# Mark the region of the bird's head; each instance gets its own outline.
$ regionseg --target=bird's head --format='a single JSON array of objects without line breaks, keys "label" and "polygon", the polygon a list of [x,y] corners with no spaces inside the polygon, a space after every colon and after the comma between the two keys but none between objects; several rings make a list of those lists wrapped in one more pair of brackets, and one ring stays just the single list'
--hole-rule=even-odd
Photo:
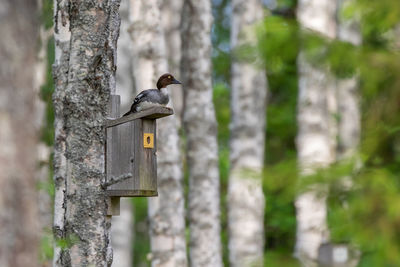
[{"label": "bird's head", "polygon": [[182,84],[179,81],[174,78],[171,74],[167,73],[165,74],[164,74],[158,79],[157,86],[158,89],[164,88],[169,85],[172,84]]}]

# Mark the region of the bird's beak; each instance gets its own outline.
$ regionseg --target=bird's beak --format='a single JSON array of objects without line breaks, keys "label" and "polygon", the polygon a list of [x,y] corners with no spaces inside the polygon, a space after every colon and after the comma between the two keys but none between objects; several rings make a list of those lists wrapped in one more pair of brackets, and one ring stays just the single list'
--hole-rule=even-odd
[{"label": "bird's beak", "polygon": [[180,84],[182,83],[175,79],[171,81],[171,84]]}]

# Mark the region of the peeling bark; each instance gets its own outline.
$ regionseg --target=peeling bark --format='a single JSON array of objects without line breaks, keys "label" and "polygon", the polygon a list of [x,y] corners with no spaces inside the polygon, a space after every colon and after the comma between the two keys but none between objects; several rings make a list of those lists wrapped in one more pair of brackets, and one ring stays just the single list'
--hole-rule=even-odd
[{"label": "peeling bark", "polygon": [[[261,176],[264,159],[266,99],[267,89],[266,74],[251,63],[239,62],[233,58],[232,73],[231,110],[231,125],[230,156],[231,168],[228,193],[229,217],[229,242],[230,262],[231,266],[262,266],[264,249],[264,211],[265,201],[262,189]],[[255,0],[233,0],[232,5],[233,10],[231,22],[231,46],[233,50],[244,44],[254,44],[256,39],[254,26],[256,22],[261,20],[263,16],[263,10],[261,1]]]},{"label": "peeling bark", "polygon": [[211,61],[211,43],[210,34],[212,22],[211,7],[211,1],[185,0],[182,21],[182,61],[181,70],[184,89],[184,100],[185,104],[183,118],[187,139],[187,157],[189,172],[189,201],[190,245],[190,262],[192,267],[209,266],[217,267],[222,266],[220,231],[220,216],[219,183],[217,131],[214,106],[212,100]]},{"label": "peeling bark", "polygon": [[36,187],[37,161],[37,143],[39,142],[38,107],[39,94],[35,74],[39,36],[38,6],[36,1],[9,1],[0,2],[0,60],[0,149],[0,234],[1,238],[0,247],[0,266],[39,266],[38,255],[38,236],[40,229],[38,214],[38,195]]},{"label": "peeling bark", "polygon": [[106,216],[107,206],[107,199],[102,183],[105,177],[104,154],[104,123],[110,94],[115,94],[115,80],[116,46],[119,30],[119,16],[118,12],[119,0],[103,0],[84,2],[58,0],[54,2],[56,55],[53,71],[55,90],[53,97],[55,112],[55,144],[54,167],[55,199],[54,232],[56,241],[53,266],[110,266],[112,261],[112,252],[109,233],[111,224],[111,218]]},{"label": "peeling bark", "polygon": [[[184,201],[182,182],[183,177],[176,115],[157,120],[157,163],[158,189],[159,197],[149,198],[148,214],[150,223],[151,254],[152,266],[163,267],[176,267],[187,266],[185,234]],[[137,90],[154,88],[158,78],[168,70],[163,29],[161,23],[160,0],[131,0],[131,16],[133,21],[131,28],[134,50],[134,74]],[[170,100],[169,106],[173,105]]]},{"label": "peeling bark", "polygon": [[[336,151],[337,123],[334,115],[337,113],[336,92],[336,81],[330,74],[328,68],[312,66],[305,57],[302,51],[298,58],[299,82],[298,113],[297,119],[298,123],[297,147],[299,167],[303,175],[311,175],[316,169],[327,167],[336,160]],[[298,196],[295,202],[297,223],[297,231],[295,253],[305,266],[317,266],[318,250],[321,244],[329,241],[329,233],[326,220],[327,220],[326,196],[319,187],[320,195],[314,188]],[[329,0],[299,0],[297,14],[301,27],[315,31],[329,38],[335,38],[337,30],[336,20],[337,2]]]}]

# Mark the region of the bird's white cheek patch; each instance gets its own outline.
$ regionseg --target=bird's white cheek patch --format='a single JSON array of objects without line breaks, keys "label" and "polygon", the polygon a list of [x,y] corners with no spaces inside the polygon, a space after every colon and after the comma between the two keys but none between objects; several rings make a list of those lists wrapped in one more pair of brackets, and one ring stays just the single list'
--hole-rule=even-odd
[{"label": "bird's white cheek patch", "polygon": [[168,90],[165,86],[164,88],[161,88],[160,91],[163,95],[168,95]]}]

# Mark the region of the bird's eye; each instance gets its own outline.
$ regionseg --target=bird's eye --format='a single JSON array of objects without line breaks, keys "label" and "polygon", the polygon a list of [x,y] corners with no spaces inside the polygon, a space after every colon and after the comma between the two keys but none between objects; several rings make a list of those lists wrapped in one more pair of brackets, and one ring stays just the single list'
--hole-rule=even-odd
[{"label": "bird's eye", "polygon": [[171,76],[168,76],[168,79],[171,79]]}]

